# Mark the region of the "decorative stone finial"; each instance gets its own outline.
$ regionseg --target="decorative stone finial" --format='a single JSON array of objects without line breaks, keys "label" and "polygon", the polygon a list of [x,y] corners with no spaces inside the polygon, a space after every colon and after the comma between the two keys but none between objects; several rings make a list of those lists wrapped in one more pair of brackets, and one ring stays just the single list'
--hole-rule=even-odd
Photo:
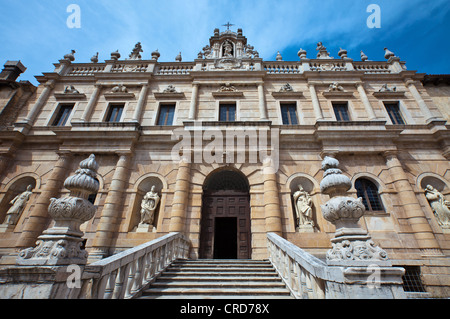
[{"label": "decorative stone finial", "polygon": [[395,54],[391,51],[386,48],[384,48],[385,52],[385,59],[389,60],[391,57],[395,57]]},{"label": "decorative stone finial", "polygon": [[158,49],[156,50],[151,53],[152,59],[153,60],[157,61],[160,56],[160,53],[158,51]]},{"label": "decorative stone finial", "polygon": [[90,60],[92,61],[90,62],[97,63],[98,61],[98,57],[99,53],[97,51],[96,55],[94,55],[93,58],[92,56]]},{"label": "decorative stone finial", "polygon": [[340,59],[343,59],[347,58],[347,50],[340,48],[339,53],[338,51],[338,55],[342,58]]},{"label": "decorative stone finial", "polygon": [[364,62],[368,60],[368,56],[362,51],[360,51],[361,58],[362,59],[360,60]]},{"label": "decorative stone finial", "polygon": [[345,195],[351,187],[351,181],[347,176],[343,175],[341,170],[338,167],[340,161],[327,155],[322,162],[322,168],[325,172],[324,177],[320,184],[321,192],[330,196],[330,200],[321,206],[323,217],[328,221],[335,225],[336,229],[335,238],[331,239],[332,245],[332,249],[327,252],[326,258],[329,265],[343,265],[347,266],[358,265],[362,265],[375,262],[389,264],[386,252],[375,244],[368,233],[359,227],[358,222],[365,212],[365,207],[361,198],[356,199]]},{"label": "decorative stone finial", "polygon": [[77,52],[75,50],[71,50],[71,53],[69,53],[65,55],[64,54],[64,59],[67,60],[71,61],[71,62],[75,60],[74,54]]},{"label": "decorative stone finial", "polygon": [[276,60],[278,61],[282,61],[282,57],[279,51],[277,53]]},{"label": "decorative stone finial", "polygon": [[141,58],[141,54],[139,53],[143,52],[142,47],[140,42],[137,42],[133,50],[132,51],[129,56],[129,60],[140,60]]},{"label": "decorative stone finial", "polygon": [[301,48],[300,49],[297,54],[298,55],[300,59],[306,59],[307,57],[307,51]]},{"label": "decorative stone finial", "polygon": [[318,41],[316,50],[319,51],[317,55],[317,59],[333,59],[333,57],[330,57],[326,47],[321,43],[323,42],[319,42]]},{"label": "decorative stone finial", "polygon": [[90,194],[97,193],[99,187],[99,183],[96,177],[98,165],[93,154],[80,163],[80,167],[75,173],[75,175],[69,177],[65,180],[64,185],[70,192],[69,196],[57,199],[52,197],[48,210],[49,214],[54,221],[54,226],[44,231],[42,235],[38,237],[37,246],[33,248],[29,248],[22,250],[19,254],[17,261],[18,265],[53,265],[86,264],[88,253],[81,248],[83,232],[79,228],[81,224],[93,218],[97,208],[90,202],[87,199]]},{"label": "decorative stone finial", "polygon": [[176,56],[175,60],[178,62],[181,62],[182,60],[181,52],[179,52],[180,53]]},{"label": "decorative stone finial", "polygon": [[117,50],[111,53],[111,60],[117,61],[120,57],[121,56],[118,50]]}]

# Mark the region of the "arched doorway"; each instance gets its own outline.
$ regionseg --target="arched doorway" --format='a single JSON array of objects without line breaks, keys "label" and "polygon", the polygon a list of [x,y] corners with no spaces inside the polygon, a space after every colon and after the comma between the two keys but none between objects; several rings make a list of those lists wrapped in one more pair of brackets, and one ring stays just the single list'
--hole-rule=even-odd
[{"label": "arched doorway", "polygon": [[247,179],[242,173],[228,169],[225,169],[211,174],[205,181],[203,188],[203,198],[199,257],[206,259],[251,259],[251,254],[250,207],[249,200],[249,187]]}]

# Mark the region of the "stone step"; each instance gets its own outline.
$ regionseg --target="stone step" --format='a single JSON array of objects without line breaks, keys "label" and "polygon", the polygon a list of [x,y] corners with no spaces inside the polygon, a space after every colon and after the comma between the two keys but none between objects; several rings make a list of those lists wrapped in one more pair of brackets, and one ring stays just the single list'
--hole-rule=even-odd
[{"label": "stone step", "polygon": [[171,267],[167,269],[167,272],[173,272],[171,273],[180,272],[214,272],[218,271],[223,272],[240,272],[244,273],[265,272],[276,272],[273,267],[238,267],[234,266],[214,267],[197,267],[185,266],[175,267],[171,266]]},{"label": "stone step", "polygon": [[169,287],[170,288],[149,288],[143,292],[143,296],[154,295],[205,295],[210,296],[214,295],[231,296],[235,296],[240,298],[240,295],[247,295],[256,296],[267,295],[290,296],[290,292],[285,288],[268,288],[262,289],[258,287],[256,288],[222,288],[224,287],[216,288],[213,287],[211,288],[206,287],[202,288],[192,288],[188,287],[178,288],[177,287],[173,288]]},{"label": "stone step", "polygon": [[256,281],[220,281],[221,282],[213,281],[202,282],[196,281],[169,281],[163,282],[159,280],[152,284],[151,288],[184,288],[223,288],[263,288],[261,289],[270,288],[285,288],[285,284],[280,281],[276,282]]},{"label": "stone step", "polygon": [[281,279],[275,274],[270,273],[266,276],[247,275],[243,276],[238,273],[234,275],[227,273],[226,275],[210,274],[202,274],[202,276],[198,276],[192,273],[189,275],[174,275],[162,274],[158,279],[158,281],[191,281],[194,279],[197,281],[240,281],[244,280],[249,281],[277,282]]},{"label": "stone step", "polygon": [[177,260],[170,265],[148,288],[144,290],[140,299],[176,299],[180,298],[197,299],[240,298],[244,299],[267,298],[293,298],[271,263],[266,260]]},{"label": "stone step", "polygon": [[[146,295],[139,298],[140,299],[184,299],[188,300],[193,299],[201,299],[205,300],[210,299],[232,299],[234,296],[226,295],[207,295],[209,296],[201,295],[188,295],[182,294],[184,295]],[[294,297],[285,295],[239,295],[239,299],[295,299]]]}]

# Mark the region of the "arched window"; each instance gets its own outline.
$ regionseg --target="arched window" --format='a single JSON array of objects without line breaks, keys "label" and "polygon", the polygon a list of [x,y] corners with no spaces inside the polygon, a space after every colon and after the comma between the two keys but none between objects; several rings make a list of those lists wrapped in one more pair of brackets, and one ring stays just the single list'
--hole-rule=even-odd
[{"label": "arched window", "polygon": [[357,196],[362,198],[364,204],[367,211],[378,212],[384,212],[384,210],[381,199],[379,195],[377,186],[368,179],[360,178],[355,181],[355,188],[357,191]]}]

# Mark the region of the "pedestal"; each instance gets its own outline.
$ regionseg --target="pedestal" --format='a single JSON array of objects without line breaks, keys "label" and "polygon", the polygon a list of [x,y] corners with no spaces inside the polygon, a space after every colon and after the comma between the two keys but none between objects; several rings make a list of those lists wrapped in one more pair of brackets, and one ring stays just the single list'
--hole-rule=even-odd
[{"label": "pedestal", "polygon": [[5,224],[0,224],[0,233],[8,232],[9,231],[13,231],[15,227],[15,225]]},{"label": "pedestal", "polygon": [[139,224],[136,229],[136,232],[139,233],[153,232],[153,231],[157,229],[152,225],[146,224]]},{"label": "pedestal", "polygon": [[303,233],[313,233],[314,231],[314,230],[313,226],[309,224],[310,225],[299,225],[298,228],[298,232]]}]

